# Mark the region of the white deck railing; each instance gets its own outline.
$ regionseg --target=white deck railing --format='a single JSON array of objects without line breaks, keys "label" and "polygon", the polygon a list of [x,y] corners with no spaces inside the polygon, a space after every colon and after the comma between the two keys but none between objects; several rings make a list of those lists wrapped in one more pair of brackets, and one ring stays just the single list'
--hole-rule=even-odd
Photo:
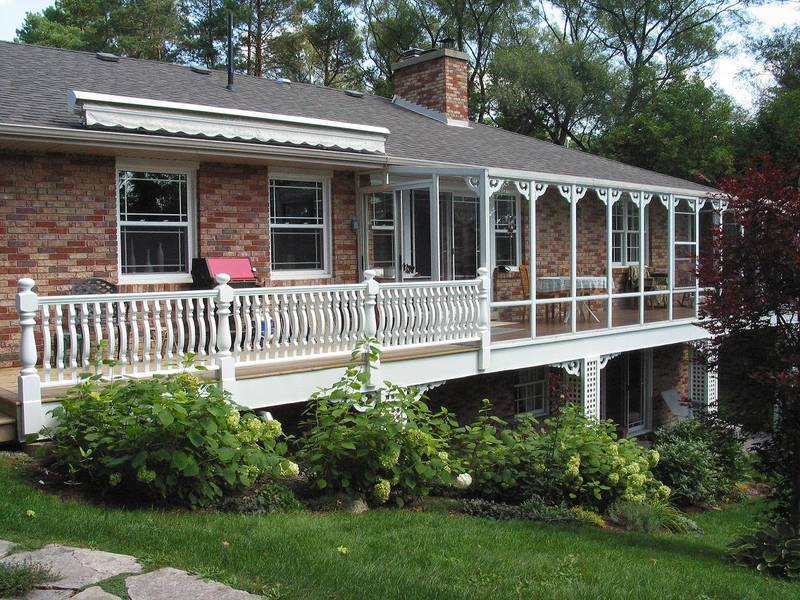
[{"label": "white deck railing", "polygon": [[32,279],[20,279],[17,303],[21,326],[19,396],[23,406],[21,431],[32,434],[42,428],[41,388],[76,382],[82,373],[93,371],[99,359],[107,361],[100,368],[105,375],[145,376],[177,370],[190,354],[208,369],[216,370],[224,388],[233,389],[237,365],[351,354],[361,338],[375,338],[382,347],[394,349],[480,341],[482,362],[489,352],[489,273],[483,268],[477,280],[380,284],[368,270],[362,284],[322,286],[232,289],[227,275],[218,275],[215,289],[197,291],[41,296],[32,291],[35,283]]}]

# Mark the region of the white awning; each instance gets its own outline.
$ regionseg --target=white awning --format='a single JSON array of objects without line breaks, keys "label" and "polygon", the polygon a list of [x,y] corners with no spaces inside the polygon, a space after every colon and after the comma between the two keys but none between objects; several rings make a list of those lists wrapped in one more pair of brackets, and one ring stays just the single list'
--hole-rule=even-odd
[{"label": "white awning", "polygon": [[281,143],[366,152],[385,153],[385,141],[390,132],[387,128],[343,122],[200,105],[71,90],[69,94],[69,110],[82,116],[87,127],[98,128],[118,128],[128,130],[139,130],[242,140],[252,140],[270,143]]}]

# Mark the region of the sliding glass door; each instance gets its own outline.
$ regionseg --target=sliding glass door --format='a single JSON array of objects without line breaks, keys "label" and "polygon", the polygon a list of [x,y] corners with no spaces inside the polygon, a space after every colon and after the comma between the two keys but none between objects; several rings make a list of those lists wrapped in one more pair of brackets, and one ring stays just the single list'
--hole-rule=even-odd
[{"label": "sliding glass door", "polygon": [[610,360],[604,371],[605,377],[603,392],[603,418],[614,420],[622,436],[630,436],[638,435],[649,430],[651,420],[650,411],[649,385],[651,374],[647,351],[633,351],[621,355]]}]

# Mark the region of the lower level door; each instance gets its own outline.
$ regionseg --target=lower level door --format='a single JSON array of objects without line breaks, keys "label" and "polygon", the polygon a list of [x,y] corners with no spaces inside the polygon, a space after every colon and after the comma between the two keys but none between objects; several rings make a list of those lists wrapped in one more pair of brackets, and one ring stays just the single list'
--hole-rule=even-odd
[{"label": "lower level door", "polygon": [[619,433],[624,436],[638,435],[649,430],[651,408],[649,398],[650,365],[645,351],[636,351],[623,354],[610,360],[604,370],[603,403],[602,417],[616,422]]}]

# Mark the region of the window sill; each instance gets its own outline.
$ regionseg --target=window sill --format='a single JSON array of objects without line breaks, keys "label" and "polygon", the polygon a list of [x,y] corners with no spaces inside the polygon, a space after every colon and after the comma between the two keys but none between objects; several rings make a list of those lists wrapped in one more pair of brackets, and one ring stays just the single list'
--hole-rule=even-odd
[{"label": "window sill", "polygon": [[148,273],[150,274],[130,275],[119,275],[119,285],[131,285],[140,284],[140,285],[169,283],[176,284],[189,284],[193,283],[193,279],[190,273]]},{"label": "window sill", "polygon": [[297,280],[328,279],[332,278],[332,274],[324,271],[271,271],[268,277],[272,280],[279,280],[283,281],[288,280]]}]

